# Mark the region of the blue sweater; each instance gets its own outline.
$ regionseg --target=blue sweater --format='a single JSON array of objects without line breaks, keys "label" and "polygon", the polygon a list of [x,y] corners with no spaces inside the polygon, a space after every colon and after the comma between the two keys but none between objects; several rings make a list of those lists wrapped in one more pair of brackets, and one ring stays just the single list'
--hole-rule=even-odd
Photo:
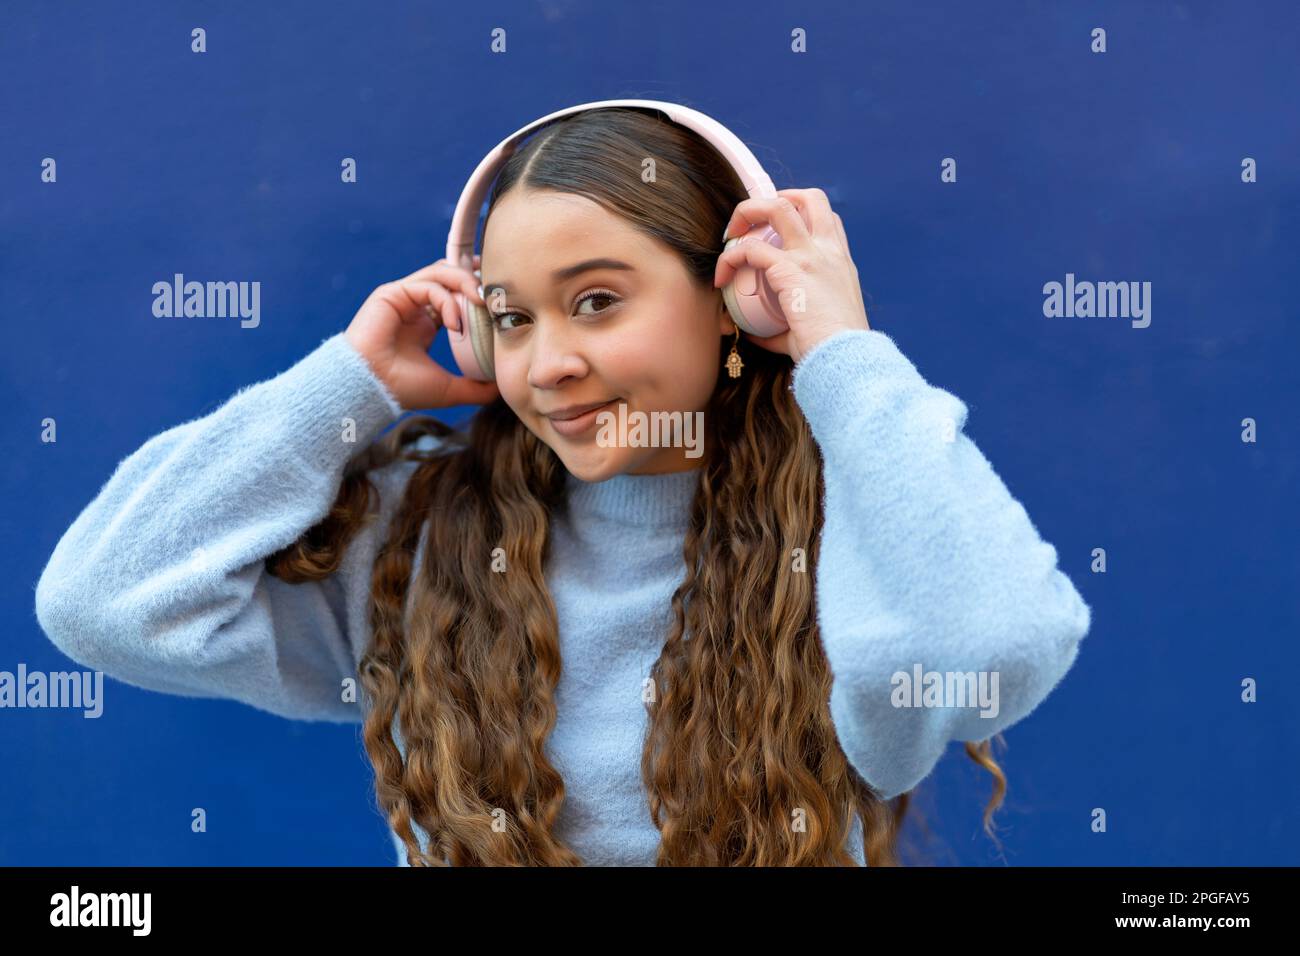
[{"label": "blue sweater", "polygon": [[[289,585],[265,573],[261,559],[290,543],[328,513],[348,460],[404,412],[358,352],[338,332],[280,375],[242,389],[213,413],[164,431],[125,459],[60,540],[36,588],[36,614],[50,640],[76,662],[138,687],[184,696],[230,698],[287,718],[357,723],[365,715],[340,692],[367,646],[370,571],[415,462],[398,461],[372,474],[380,493],[379,516],[350,544],[338,573],[319,583]],[[821,635],[834,679],[829,707],[839,739],[855,769],[886,798],[908,791],[928,775],[951,741],[983,741],[1030,714],[1069,670],[1091,621],[1090,609],[1057,565],[1057,555],[963,429],[968,408],[951,393],[928,384],[884,332],[843,331],[821,343],[795,367],[793,390],[825,459],[825,518],[815,582]],[[570,515],[555,526],[547,582],[557,607],[563,669],[557,692],[558,721],[546,749],[567,783],[558,833],[588,865],[652,865],[658,840],[638,771],[646,716],[641,690],[671,620],[670,596],[683,577],[682,542],[697,471],[584,482],[570,475]],[[969,672],[992,697],[957,699],[951,675]],[[340,440],[345,417],[356,421],[355,444]],[[865,864],[858,825],[849,850]],[[405,850],[393,834],[399,865]]]}]

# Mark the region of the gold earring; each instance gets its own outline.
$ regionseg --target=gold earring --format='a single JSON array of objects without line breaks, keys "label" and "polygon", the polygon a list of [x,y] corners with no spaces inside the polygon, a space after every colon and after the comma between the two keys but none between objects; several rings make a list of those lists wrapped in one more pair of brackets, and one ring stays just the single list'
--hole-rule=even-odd
[{"label": "gold earring", "polygon": [[743,364],[736,347],[739,341],[740,331],[738,326],[734,326],[735,330],[735,338],[725,364],[731,378],[739,378]]}]

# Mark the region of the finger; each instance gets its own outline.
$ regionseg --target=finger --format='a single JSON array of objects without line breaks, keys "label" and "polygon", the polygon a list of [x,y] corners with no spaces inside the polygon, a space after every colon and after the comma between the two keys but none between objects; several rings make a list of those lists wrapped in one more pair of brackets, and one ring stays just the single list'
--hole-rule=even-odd
[{"label": "finger", "polygon": [[423,306],[427,300],[424,293],[415,291],[414,284],[404,280],[393,280],[378,287],[375,291],[374,296],[392,308],[402,324],[413,324],[420,319]]},{"label": "finger", "polygon": [[837,239],[842,250],[851,260],[851,252],[841,216],[831,208],[829,199],[824,191],[816,187],[805,189],[791,189],[778,191],[778,195],[783,195],[795,202],[803,215],[812,222],[814,236],[829,236]]},{"label": "finger", "polygon": [[448,260],[443,258],[423,266],[403,278],[407,280],[426,280],[452,264]]},{"label": "finger", "polygon": [[495,382],[482,382],[463,376],[453,375],[439,365],[438,369],[443,373],[431,384],[430,393],[427,403],[429,407],[446,407],[454,405],[480,405],[489,403],[501,395]]},{"label": "finger", "polygon": [[843,251],[848,260],[853,266],[856,275],[857,266],[853,259],[852,253],[847,234],[842,218],[836,213],[835,219],[839,241]]},{"label": "finger", "polygon": [[[477,279],[463,270],[454,268],[449,272],[440,273],[439,279],[409,280],[401,280],[412,283],[416,287],[422,288],[432,284],[454,293],[463,293],[473,302],[483,306],[487,304],[480,293]],[[453,293],[447,300],[451,305],[443,305],[441,299],[438,304],[444,320],[448,320],[451,327],[459,332],[461,311]]]},{"label": "finger", "polygon": [[734,229],[735,235],[742,235],[756,224],[767,223],[780,235],[783,247],[789,249],[806,244],[811,238],[807,225],[795,204],[786,197],[778,196],[769,198],[749,198],[738,204],[727,224],[723,237],[730,238]]},{"label": "finger", "polygon": [[777,195],[788,199],[796,205],[809,227],[810,232],[815,236],[824,236],[834,233],[833,212],[826,194],[822,189],[815,188],[778,190]]},{"label": "finger", "polygon": [[494,382],[481,382],[453,374],[427,353],[417,360],[418,369],[413,374],[415,381],[409,389],[413,406],[421,408],[437,408],[460,404],[481,404],[492,400],[500,394]]},{"label": "finger", "polygon": [[459,303],[455,296],[450,294],[443,300],[440,310],[444,325],[448,328],[460,333],[464,328]]},{"label": "finger", "polygon": [[416,326],[417,342],[426,353],[436,339],[442,324],[436,309],[430,305],[426,305],[424,310],[425,314]]},{"label": "finger", "polygon": [[443,316],[447,314],[448,304],[454,297],[448,290],[436,283],[429,283],[427,289],[429,301],[423,309],[427,319],[427,327],[423,331],[422,339],[425,350],[433,342],[437,335],[438,331],[444,324]]},{"label": "finger", "polygon": [[[441,324],[446,324],[459,318],[459,310],[453,293],[439,282],[411,280],[396,280],[380,287],[380,295],[397,313],[403,324],[415,324],[428,317]],[[432,314],[426,310],[429,305],[435,306],[436,312]]]},{"label": "finger", "polygon": [[733,279],[737,270],[746,265],[764,270],[784,260],[788,253],[784,249],[779,249],[769,243],[742,237],[719,255],[715,269],[714,288],[721,288]]}]

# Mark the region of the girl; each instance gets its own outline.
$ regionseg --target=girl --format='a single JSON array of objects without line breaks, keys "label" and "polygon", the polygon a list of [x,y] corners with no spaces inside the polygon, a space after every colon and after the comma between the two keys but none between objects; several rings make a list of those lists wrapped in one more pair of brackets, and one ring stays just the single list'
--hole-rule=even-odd
[{"label": "girl", "polygon": [[[734,171],[695,133],[635,108],[581,112],[544,127],[510,158],[493,187],[476,276],[443,260],[375,290],[349,325],[281,375],[241,391],[216,412],[157,435],[124,462],[59,543],[37,589],[37,615],[51,639],[73,659],[140,686],[183,695],[230,697],[290,718],[359,721],[400,862],[411,865],[894,865],[897,835],[910,792],[955,739],[998,780],[984,825],[1006,791],[989,739],[1034,710],[1072,665],[1091,613],[1020,506],[963,430],[968,408],[952,394],[928,384],[888,336],[870,328],[842,222],[820,190],[783,190],[775,200],[747,199]],[[451,376],[427,355],[443,320],[458,316],[457,291],[488,309],[493,327],[495,384]],[[764,269],[791,324],[788,332],[762,341],[736,332],[719,291],[741,263]],[[704,450],[600,439],[596,418],[625,405],[627,412],[704,412]],[[466,434],[418,415],[373,441],[403,411],[483,403]],[[725,240],[767,221],[782,235],[783,248],[746,241],[719,255]],[[644,157],[658,157],[655,181],[641,179]]]}]

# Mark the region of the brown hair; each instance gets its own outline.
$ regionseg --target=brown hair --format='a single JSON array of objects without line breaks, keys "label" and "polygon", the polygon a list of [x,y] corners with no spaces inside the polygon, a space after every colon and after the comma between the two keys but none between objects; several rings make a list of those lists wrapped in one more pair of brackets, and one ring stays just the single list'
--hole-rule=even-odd
[{"label": "brown hair", "polygon": [[[342,551],[369,514],[374,488],[366,473],[401,458],[418,462],[373,570],[370,617],[374,635],[358,670],[370,702],[362,737],[375,769],[378,802],[416,865],[580,865],[581,859],[552,832],[564,798],[564,781],[542,749],[556,719],[554,694],[561,672],[556,609],[543,579],[552,519],[565,505],[566,468],[500,398],[477,411],[466,435],[428,416],[409,417],[350,463],[331,514],[266,564],[269,572],[291,583],[319,579],[337,570]],[[684,579],[672,597],[674,623],[651,673],[654,688],[641,765],[651,819],[660,832],[658,865],[853,865],[845,846],[857,810],[868,865],[898,865],[896,840],[911,793],[883,802],[844,756],[828,711],[832,676],[819,638],[812,574],[790,572],[790,550],[802,547],[815,569],[823,517],[822,463],[818,448],[790,389],[790,358],[751,346],[742,339],[743,376],[722,376],[706,410],[706,449],[683,546]],[[745,193],[734,171],[701,138],[650,109],[603,108],[552,121],[507,161],[489,197],[489,213],[511,188],[547,189],[587,196],[677,252],[698,282],[711,286],[723,226]],[[965,748],[998,781],[984,823],[1002,801],[1006,782],[987,741]],[[502,547],[509,573],[491,573],[489,554]],[[428,537],[420,574],[411,580],[422,531]],[[803,808],[806,832],[788,825],[794,808]],[[655,158],[655,182],[642,181],[642,163]],[[423,434],[439,439],[432,451],[412,447]],[[431,835],[427,853],[411,825]],[[733,340],[719,339],[719,365]],[[406,755],[393,738],[396,720]]]}]

